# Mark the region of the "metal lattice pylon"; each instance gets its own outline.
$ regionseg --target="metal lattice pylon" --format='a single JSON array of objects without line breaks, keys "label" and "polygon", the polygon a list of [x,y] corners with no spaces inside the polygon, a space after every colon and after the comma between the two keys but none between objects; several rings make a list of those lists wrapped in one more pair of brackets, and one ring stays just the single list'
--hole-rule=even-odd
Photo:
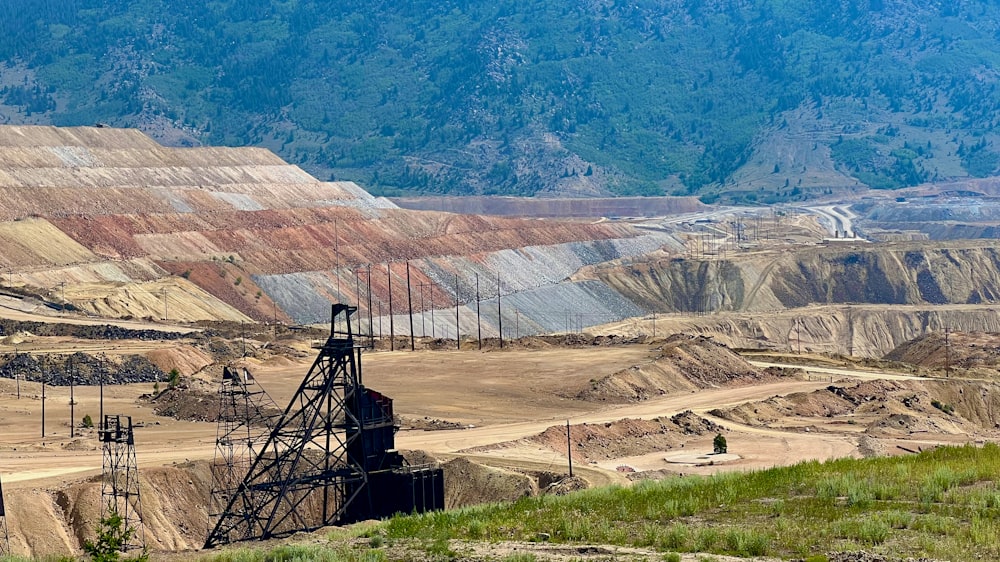
[{"label": "metal lattice pylon", "polygon": [[99,431],[103,452],[102,498],[107,514],[115,513],[122,518],[124,529],[131,531],[121,548],[123,552],[136,549],[145,549],[145,539],[141,511],[141,502],[138,470],[135,451],[133,429],[131,416],[117,415],[105,415],[103,425]]},{"label": "metal lattice pylon", "polygon": [[0,556],[9,556],[12,554],[10,550],[9,537],[5,511],[5,507],[2,486],[2,482],[0,482]]},{"label": "metal lattice pylon", "polygon": [[[243,539],[267,539],[302,531],[309,531],[340,522],[348,507],[363,490],[368,476],[359,460],[348,454],[349,446],[361,437],[362,425],[354,412],[361,382],[358,357],[361,347],[355,347],[349,318],[358,308],[336,303],[332,308],[331,333],[283,414],[272,429],[267,440],[206,539],[205,549],[227,543],[230,536],[241,535]],[[338,327],[346,327],[346,331],[338,331]]]},{"label": "metal lattice pylon", "polygon": [[[273,420],[271,416],[279,410],[269,395],[257,385],[251,373],[244,368],[241,372],[228,366],[224,368],[219,393],[219,413],[215,457],[212,467],[212,485],[209,518],[210,529],[221,519],[249,469],[268,437]],[[226,527],[225,543],[249,539],[252,528],[245,517],[243,521],[235,520]],[[242,514],[252,513],[257,507],[252,489],[240,497],[246,504],[233,506],[232,510]]]}]

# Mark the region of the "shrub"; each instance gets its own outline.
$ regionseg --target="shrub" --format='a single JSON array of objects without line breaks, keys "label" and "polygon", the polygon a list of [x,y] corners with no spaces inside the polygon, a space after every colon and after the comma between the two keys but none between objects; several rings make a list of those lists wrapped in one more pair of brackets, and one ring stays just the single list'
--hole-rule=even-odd
[{"label": "shrub", "polygon": [[[102,518],[97,528],[97,536],[95,541],[85,540],[83,546],[84,552],[95,562],[116,562],[121,560],[122,550],[135,533],[134,529],[126,526],[124,519],[113,509],[107,516]],[[148,552],[144,551],[140,556],[128,560],[145,562],[148,558]]]},{"label": "shrub", "polygon": [[725,437],[719,432],[713,440],[713,446],[715,454],[723,454],[727,453],[727,441]]},{"label": "shrub", "polygon": [[180,381],[180,374],[177,368],[173,368],[169,373],[168,378],[168,387],[172,389],[178,385]]},{"label": "shrub", "polygon": [[82,426],[85,428],[93,428],[94,426],[93,420],[89,414],[86,414],[82,419]]}]

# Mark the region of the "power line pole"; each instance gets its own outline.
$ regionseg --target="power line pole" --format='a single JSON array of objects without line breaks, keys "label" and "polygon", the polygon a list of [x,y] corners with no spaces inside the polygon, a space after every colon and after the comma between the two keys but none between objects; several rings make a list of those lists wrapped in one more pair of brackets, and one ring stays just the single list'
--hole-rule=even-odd
[{"label": "power line pole", "polygon": [[410,339],[411,347],[411,351],[415,351],[415,342],[412,305],[411,280],[409,260],[406,261],[407,296],[409,319]]},{"label": "power line pole", "polygon": [[476,287],[476,300],[477,308],[476,306],[477,320],[478,343],[478,347],[481,351],[482,347],[481,318],[480,309],[480,296],[479,277],[478,273],[479,272],[475,273]]},{"label": "power line pole", "polygon": [[43,439],[45,436],[45,414],[46,392],[45,377],[47,368],[49,363],[48,356],[43,356],[41,379],[42,396],[41,411],[41,435]]},{"label": "power line pole", "polygon": [[500,275],[498,271],[497,276],[497,299],[498,321],[498,325],[499,343],[500,349],[503,349],[502,313],[501,302],[501,296]]},{"label": "power line pole", "polygon": [[566,423],[567,445],[567,451],[569,471],[569,476],[573,477],[572,450],[572,445],[570,425],[570,421],[568,419]]},{"label": "power line pole", "polygon": [[340,278],[340,255],[339,246],[340,240],[339,235],[338,220],[334,219],[335,235],[335,260],[336,282],[337,296],[338,302],[342,301]]},{"label": "power line pole", "polygon": [[372,340],[374,337],[374,323],[373,318],[371,273],[371,265],[370,262],[367,266],[367,283],[368,305],[369,329],[369,334],[370,342],[374,348],[374,343]]},{"label": "power line pole", "polygon": [[70,413],[71,411],[70,420],[70,437],[71,439],[75,437],[75,395],[74,391],[75,365],[74,367],[72,356],[69,356],[67,361],[70,386]]},{"label": "power line pole", "polygon": [[460,332],[459,309],[459,288],[458,275],[456,272],[455,277],[455,310],[456,332],[456,341],[457,349],[461,351],[460,340]]},{"label": "power line pole", "polygon": [[388,289],[389,295],[388,299],[390,334],[390,351],[394,351],[394,323],[392,301],[391,269],[391,260],[387,264]]}]

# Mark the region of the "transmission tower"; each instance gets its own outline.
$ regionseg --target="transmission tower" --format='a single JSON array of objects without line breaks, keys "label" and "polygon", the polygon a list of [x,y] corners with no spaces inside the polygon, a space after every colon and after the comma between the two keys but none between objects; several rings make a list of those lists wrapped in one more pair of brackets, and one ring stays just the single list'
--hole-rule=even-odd
[{"label": "transmission tower", "polygon": [[121,551],[126,552],[135,549],[145,549],[145,541],[141,510],[141,502],[138,470],[135,451],[133,429],[131,416],[117,415],[106,415],[99,436],[103,452],[102,498],[107,514],[115,513],[122,518],[124,529],[132,532],[126,534],[126,540],[121,546]]},{"label": "transmission tower", "polygon": [[[268,437],[273,415],[279,411],[273,400],[256,382],[251,373],[245,369],[239,371],[228,366],[224,368],[219,394],[220,402],[215,457],[212,467],[212,482],[209,526],[214,526],[220,519]],[[226,543],[252,538],[252,527],[245,522],[234,521],[226,530],[227,534],[223,539]],[[253,512],[257,507],[253,497],[253,490],[248,490],[247,494],[238,496],[248,504],[233,507],[236,512],[244,514]]]},{"label": "transmission tower", "polygon": [[6,519],[4,502],[2,488],[2,482],[0,482],[0,557],[12,556],[11,555],[8,530]]}]

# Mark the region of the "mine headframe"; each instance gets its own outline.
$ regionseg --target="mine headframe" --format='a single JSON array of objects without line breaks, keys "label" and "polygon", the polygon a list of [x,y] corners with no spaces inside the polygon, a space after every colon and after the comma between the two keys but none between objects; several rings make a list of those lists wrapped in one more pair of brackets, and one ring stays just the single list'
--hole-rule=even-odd
[{"label": "mine headframe", "polygon": [[117,415],[105,415],[103,424],[98,433],[102,445],[103,457],[102,484],[102,498],[106,515],[117,514],[122,520],[123,528],[126,532],[125,540],[121,546],[121,551],[126,552],[136,549],[145,549],[145,539],[142,518],[141,501],[138,469],[134,444],[134,436],[131,416]]},{"label": "mine headframe", "polygon": [[[317,357],[281,417],[271,428],[267,440],[254,457],[243,480],[235,489],[206,539],[205,548],[210,548],[236,540],[262,540],[401,512],[422,511],[443,508],[443,476],[440,469],[411,470],[394,448],[395,427],[391,399],[362,385],[361,346],[355,345],[350,319],[358,308],[336,303],[332,307],[330,336],[320,345]],[[370,484],[377,481],[380,488],[374,493]]]}]

